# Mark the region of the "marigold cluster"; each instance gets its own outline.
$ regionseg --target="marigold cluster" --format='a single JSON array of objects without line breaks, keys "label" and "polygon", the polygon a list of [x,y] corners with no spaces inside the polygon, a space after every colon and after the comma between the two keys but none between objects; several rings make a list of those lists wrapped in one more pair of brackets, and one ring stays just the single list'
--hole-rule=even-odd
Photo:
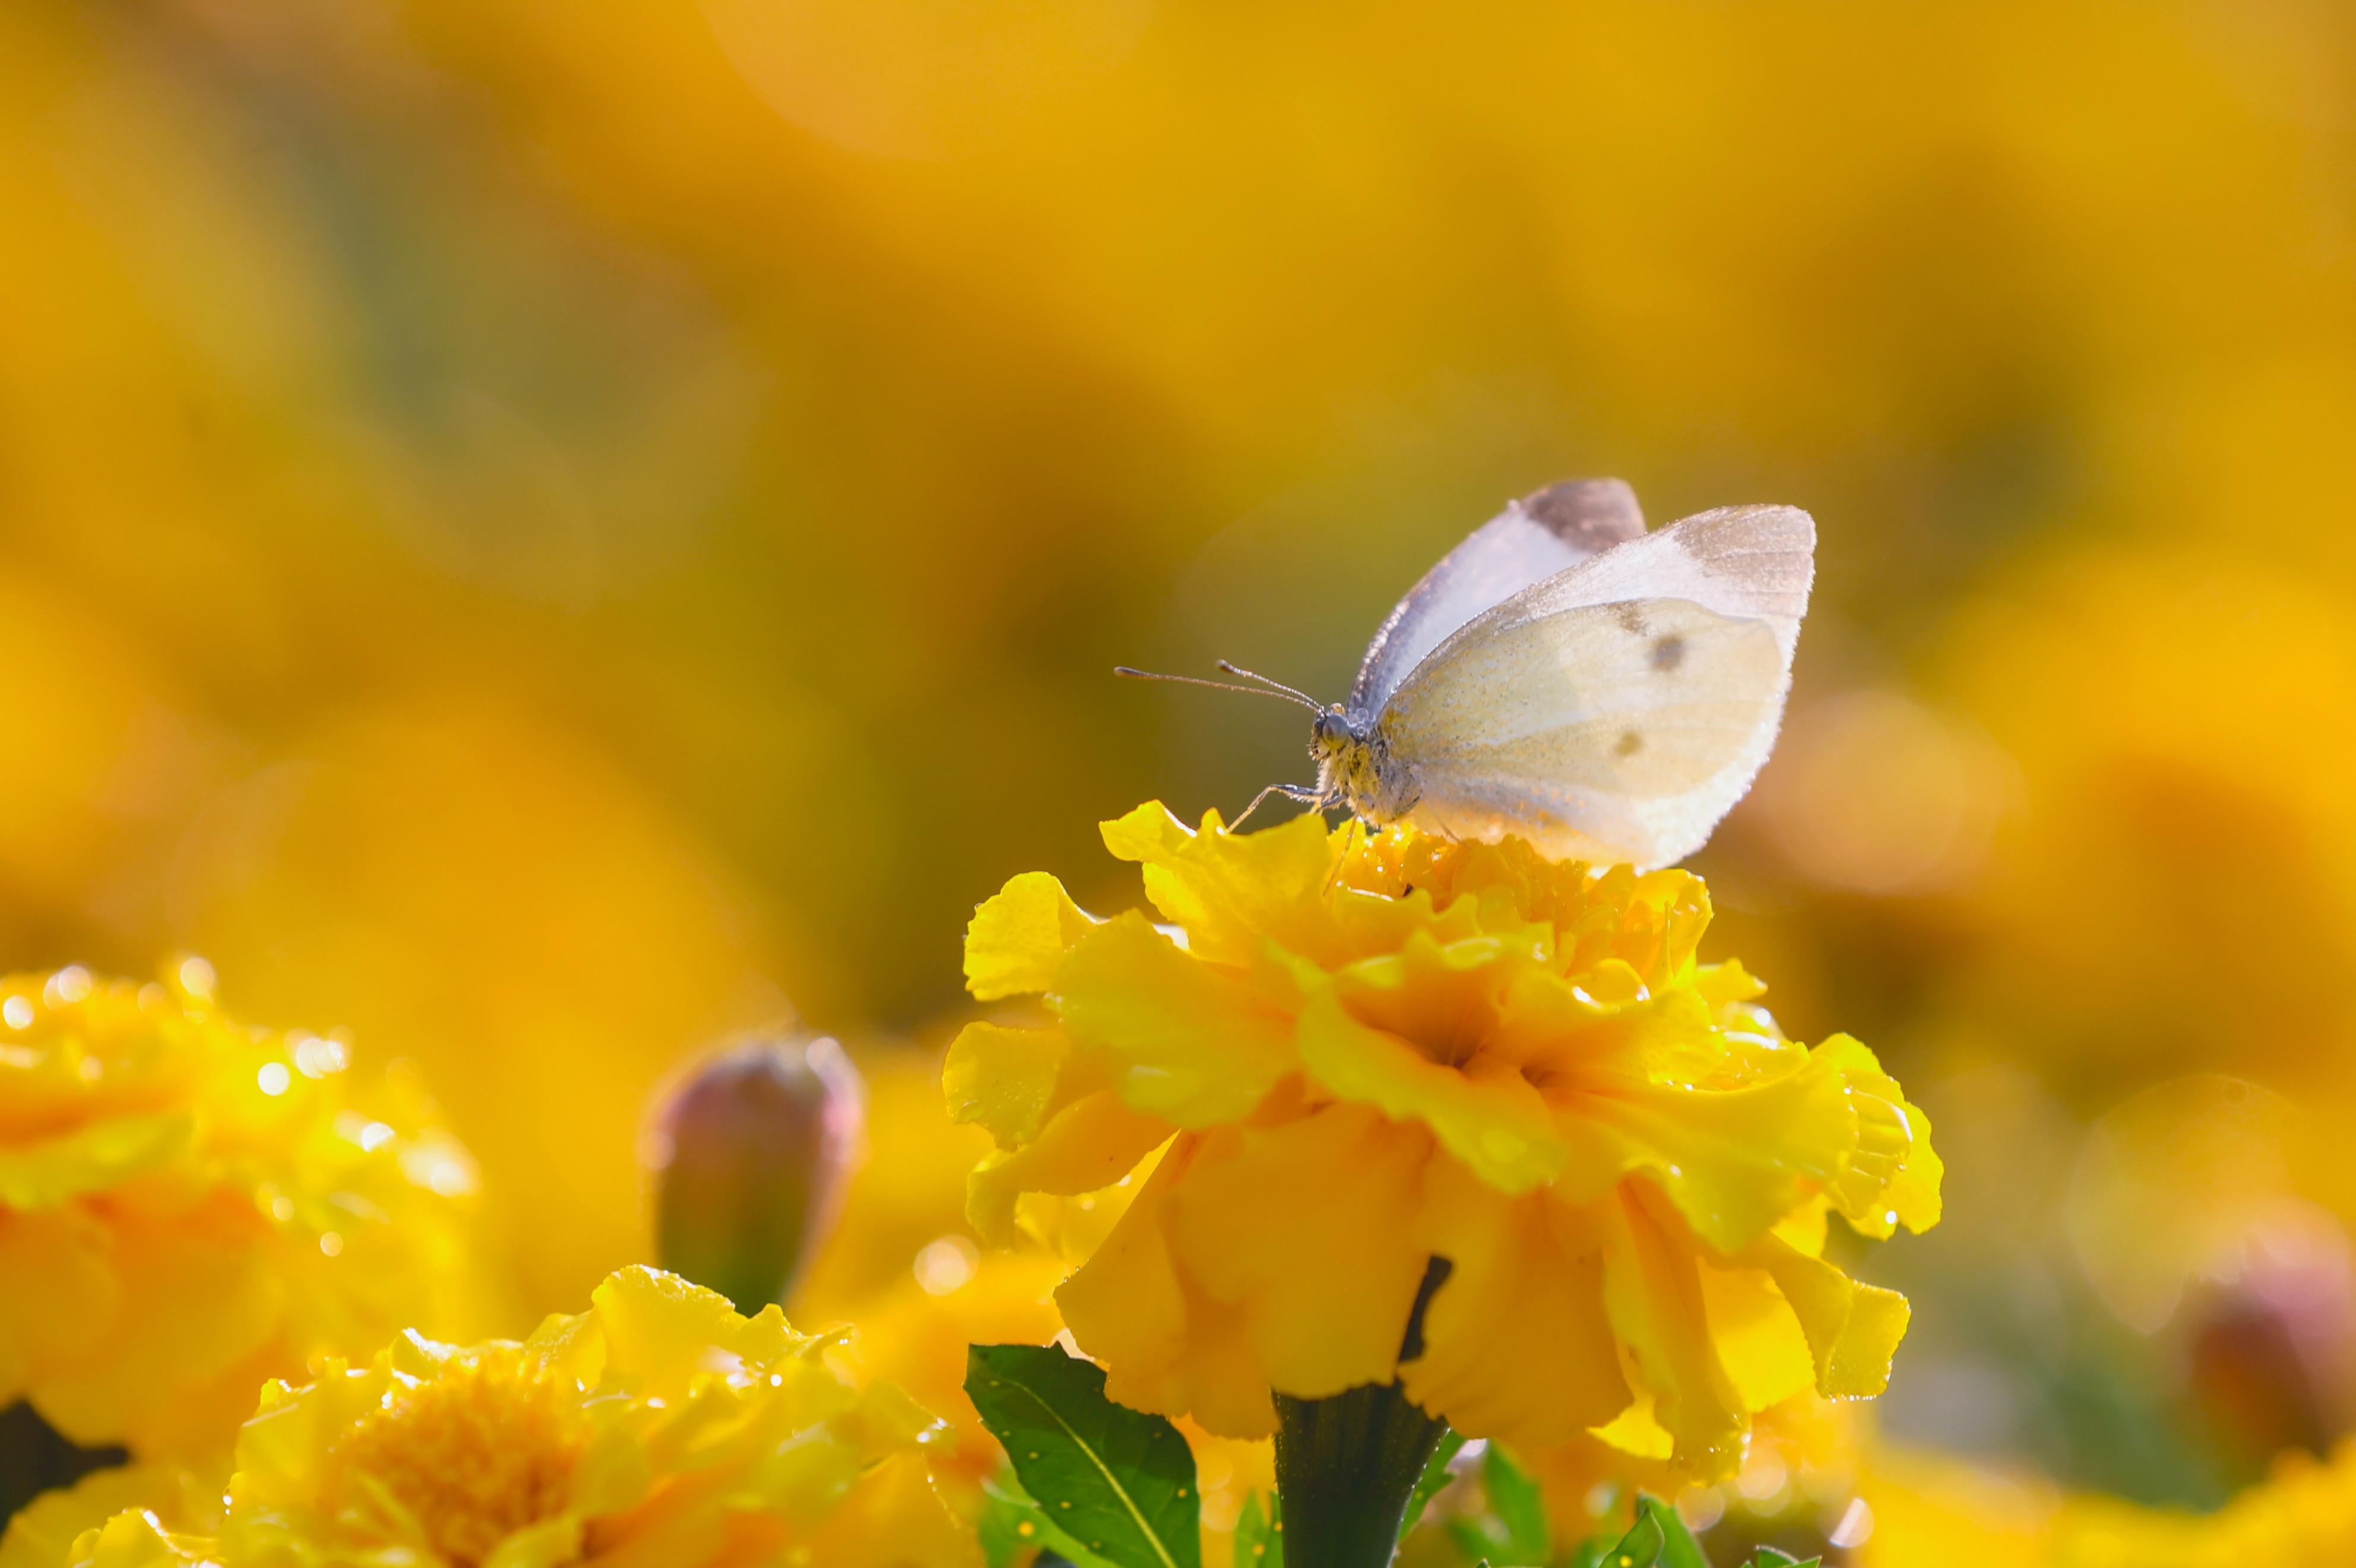
[{"label": "marigold cluster", "polygon": [[[1044,874],[1018,876],[976,913],[965,955],[969,988],[984,1000],[1043,994],[1050,1023],[971,1025],[952,1047],[944,1079],[954,1114],[988,1127],[999,1147],[970,1179],[970,1214],[988,1236],[1012,1241],[1040,1195],[1072,1197],[1108,1186],[1161,1150],[1140,1195],[1058,1296],[1079,1346],[1106,1365],[1113,1397],[1237,1436],[1269,1433],[1272,1391],[1311,1399],[1398,1377],[1410,1398],[1465,1433],[1540,1448],[1593,1429],[1619,1446],[1710,1476],[1734,1465],[1751,1413],[1810,1387],[1833,1397],[1878,1393],[1908,1317],[1902,1297],[1851,1280],[1820,1256],[1828,1211],[1872,1237],[1936,1221],[1939,1171],[1925,1122],[1863,1045],[1838,1036],[1812,1050],[1782,1037],[1740,965],[1697,962],[1709,900],[1695,876],[1550,863],[1519,842],[1476,846],[1309,816],[1250,836],[1227,833],[1213,813],[1195,833],[1152,803],[1103,827],[1110,852],[1139,864],[1161,924],[1138,912],[1096,920]],[[1436,1278],[1411,1344],[1410,1317]]]},{"label": "marigold cluster", "polygon": [[402,1563],[423,1568],[910,1568],[968,1563],[976,1550],[931,1492],[924,1451],[945,1429],[890,1384],[855,1391],[825,1364],[829,1339],[796,1333],[775,1306],[747,1319],[717,1294],[657,1270],[635,1266],[608,1277],[584,1315],[551,1317],[529,1339],[457,1348],[406,1334],[363,1368],[331,1360],[316,1382],[298,1389],[273,1381],[240,1437],[226,1519],[214,1537],[172,1534],[150,1513],[131,1509],[80,1535],[67,1558],[75,1568],[375,1568]]},{"label": "marigold cluster", "polygon": [[405,1073],[353,1073],[341,1039],[252,1029],[231,1022],[211,1003],[209,970],[194,959],[173,967],[171,985],[98,980],[79,967],[0,978],[0,1280],[40,1282],[40,1289],[0,1289],[0,1406],[26,1397],[53,1426],[80,1445],[127,1444],[139,1457],[203,1460],[224,1454],[265,1378],[303,1375],[321,1353],[358,1354],[406,1325],[445,1323],[458,1303],[473,1166]]}]

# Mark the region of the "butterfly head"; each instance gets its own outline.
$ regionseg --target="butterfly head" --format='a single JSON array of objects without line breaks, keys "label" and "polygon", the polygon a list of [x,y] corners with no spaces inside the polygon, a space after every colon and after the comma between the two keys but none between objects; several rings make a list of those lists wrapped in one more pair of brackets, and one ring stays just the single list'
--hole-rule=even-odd
[{"label": "butterfly head", "polygon": [[1314,722],[1312,731],[1312,755],[1322,763],[1359,742],[1359,739],[1347,715],[1338,704],[1319,713]]},{"label": "butterfly head", "polygon": [[1313,725],[1310,752],[1319,768],[1317,792],[1330,803],[1347,805],[1355,814],[1373,822],[1387,822],[1399,814],[1392,797],[1398,794],[1378,724],[1370,720],[1359,720],[1336,705],[1320,712]]}]

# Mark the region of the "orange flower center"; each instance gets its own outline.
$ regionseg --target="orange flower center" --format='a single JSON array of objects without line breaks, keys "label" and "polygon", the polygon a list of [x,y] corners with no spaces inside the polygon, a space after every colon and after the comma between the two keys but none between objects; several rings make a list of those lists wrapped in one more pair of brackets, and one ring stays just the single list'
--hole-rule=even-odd
[{"label": "orange flower center", "polygon": [[454,1568],[477,1568],[509,1535],[562,1513],[571,1499],[573,1470],[584,1443],[583,1422],[564,1392],[523,1375],[509,1358],[456,1367],[405,1393],[364,1423],[344,1446],[341,1457],[348,1477],[364,1476],[415,1518],[434,1549]]}]

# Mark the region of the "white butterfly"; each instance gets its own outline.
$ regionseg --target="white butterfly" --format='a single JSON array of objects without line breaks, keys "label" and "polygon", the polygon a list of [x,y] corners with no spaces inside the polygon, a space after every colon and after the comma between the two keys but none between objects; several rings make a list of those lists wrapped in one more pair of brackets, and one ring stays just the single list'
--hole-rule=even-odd
[{"label": "white butterfly", "polygon": [[1442,559],[1397,606],[1371,642],[1346,703],[1324,707],[1291,688],[1222,664],[1318,711],[1310,752],[1320,767],[1316,784],[1264,790],[1327,808],[1344,807],[1376,826],[1401,820],[1446,837],[1488,841],[1520,836],[1551,857],[1655,868],[1690,855],[1748,788],[1772,747],[1788,688],[1791,665],[1813,578],[1814,521],[1789,506],[1716,508],[1647,534],[1633,492],[1620,480],[1560,483],[1513,503]]}]

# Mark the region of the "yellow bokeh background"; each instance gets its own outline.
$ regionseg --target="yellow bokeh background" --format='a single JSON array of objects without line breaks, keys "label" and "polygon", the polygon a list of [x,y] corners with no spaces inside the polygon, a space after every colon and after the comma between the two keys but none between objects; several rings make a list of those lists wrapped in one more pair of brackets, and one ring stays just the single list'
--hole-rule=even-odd
[{"label": "yellow bokeh background", "polygon": [[[1656,522],[1729,501],[1793,501],[1818,517],[1821,570],[1783,750],[1698,863],[1719,897],[1719,952],[1740,952],[1794,1034],[1860,1033],[1957,1136],[1955,1235],[1888,1259],[1918,1302],[1917,1361],[1965,1376],[1977,1355],[1922,1296],[2013,1244],[2091,1312],[2061,1189],[2088,1125],[2186,1074],[2243,1074],[2329,1133],[2352,1094],[2346,984],[2356,963],[2356,20],[2310,0],[1507,5],[1485,8],[1184,6],[1167,0],[702,0],[701,6],[487,0],[19,0],[0,11],[0,938],[10,968],[73,962],[138,975],[178,949],[209,957],[239,1017],[355,1034],[363,1059],[414,1058],[482,1165],[494,1255],[519,1327],[648,1251],[638,1148],[649,1093],[714,1040],[791,1015],[844,1036],[895,1104],[961,1016],[958,944],[974,901],[1024,868],[1118,908],[1092,824],[1157,795],[1188,816],[1303,768],[1292,710],[1110,679],[1116,662],[1200,672],[1222,656],[1335,696],[1390,600],[1503,498],[1575,474],[1625,475]],[[872,1161],[851,1212],[886,1213],[813,1288],[851,1299],[958,1222],[955,1190]],[[2293,1159],[2299,1202],[2356,1213],[2348,1179]],[[2024,1427],[1988,1445],[2070,1470],[2070,1452]],[[944,1131],[915,1157],[951,1172],[969,1154]],[[2167,1467],[2093,1480],[2168,1494]],[[1971,1215],[1975,1171],[2011,1206]]]}]

